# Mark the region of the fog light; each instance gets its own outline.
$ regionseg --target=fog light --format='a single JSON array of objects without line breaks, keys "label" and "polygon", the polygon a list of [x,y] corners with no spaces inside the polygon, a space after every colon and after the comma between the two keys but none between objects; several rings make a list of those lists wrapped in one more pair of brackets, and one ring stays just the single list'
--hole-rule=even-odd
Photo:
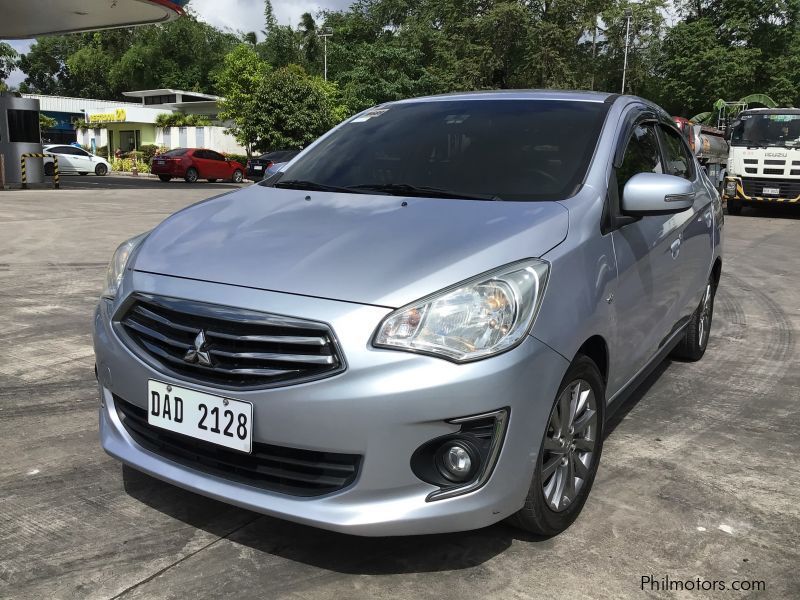
[{"label": "fog light", "polygon": [[449,441],[442,445],[438,453],[437,465],[441,474],[447,479],[454,482],[462,482],[468,480],[473,474],[478,461],[477,455],[465,442],[459,441]]}]

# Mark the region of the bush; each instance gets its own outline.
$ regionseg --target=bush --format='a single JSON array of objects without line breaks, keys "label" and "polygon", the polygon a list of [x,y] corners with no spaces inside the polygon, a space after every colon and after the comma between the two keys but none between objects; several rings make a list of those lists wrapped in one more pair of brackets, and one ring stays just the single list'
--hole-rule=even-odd
[{"label": "bush", "polygon": [[208,126],[213,124],[208,116],[200,115],[188,115],[180,113],[169,114],[163,113],[156,117],[156,126],[160,128],[173,127],[196,126]]},{"label": "bush", "polygon": [[125,158],[121,159],[113,159],[111,162],[112,171],[125,172],[131,172],[135,163],[140,173],[149,173],[150,169],[149,164],[139,161],[135,161],[130,158]]},{"label": "bush", "polygon": [[242,155],[229,153],[223,153],[224,156],[232,161],[236,161],[243,165],[246,165],[248,159],[246,155]]},{"label": "bush", "polygon": [[107,157],[108,155],[108,147],[107,145],[105,146],[101,146],[96,148],[96,150],[95,154],[98,156],[103,157]]},{"label": "bush", "polygon": [[159,146],[155,145],[142,145],[139,149],[141,155],[141,159],[145,162],[149,164],[151,160],[160,150]]}]

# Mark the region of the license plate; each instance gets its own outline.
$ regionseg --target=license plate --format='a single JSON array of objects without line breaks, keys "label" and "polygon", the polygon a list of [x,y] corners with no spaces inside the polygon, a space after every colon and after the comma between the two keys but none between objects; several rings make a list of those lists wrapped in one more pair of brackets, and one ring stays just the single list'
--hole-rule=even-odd
[{"label": "license plate", "polygon": [[252,450],[252,433],[253,407],[251,403],[232,399],[197,391],[153,380],[148,380],[148,423],[154,426],[249,454]]},{"label": "license plate", "polygon": [[254,165],[254,170],[258,171],[263,170],[263,166],[261,165]]},{"label": "license plate", "polygon": [[770,187],[764,187],[762,191],[763,196],[764,195],[773,195],[777,196],[780,195],[780,188]]}]

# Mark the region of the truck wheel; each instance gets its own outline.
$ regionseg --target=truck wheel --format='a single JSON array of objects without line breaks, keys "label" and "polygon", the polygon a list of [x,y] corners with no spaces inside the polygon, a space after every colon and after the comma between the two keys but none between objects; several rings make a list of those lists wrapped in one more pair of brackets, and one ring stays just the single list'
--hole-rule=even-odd
[{"label": "truck wheel", "polygon": [[537,458],[537,464],[524,507],[508,519],[509,523],[536,535],[553,536],[567,529],[580,513],[590,491],[598,468],[603,442],[603,424],[605,401],[605,386],[599,370],[595,363],[585,355],[578,355],[565,375],[554,403]]},{"label": "truck wheel", "polygon": [[700,360],[703,356],[708,343],[713,316],[714,300],[716,288],[716,283],[712,275],[708,281],[702,300],[692,317],[687,327],[685,335],[681,342],[676,346],[672,353],[673,357],[694,361]]},{"label": "truck wheel", "polygon": [[740,215],[742,210],[742,206],[741,201],[737,200],[729,199],[727,202],[727,210],[728,214],[736,216]]}]

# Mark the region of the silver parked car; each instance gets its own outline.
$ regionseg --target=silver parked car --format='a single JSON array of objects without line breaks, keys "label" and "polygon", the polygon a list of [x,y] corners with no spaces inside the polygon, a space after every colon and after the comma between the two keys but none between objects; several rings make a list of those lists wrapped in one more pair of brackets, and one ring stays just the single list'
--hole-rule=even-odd
[{"label": "silver parked car", "polygon": [[421,534],[479,528],[507,518],[529,531],[550,536],[566,529],[583,508],[598,470],[605,422],[611,411],[669,353],[692,361],[701,358],[708,343],[715,291],[721,274],[722,215],[719,198],[665,111],[639,98],[596,93],[512,91],[441,96],[385,104],[349,119],[306,149],[276,179],[183,209],[152,230],[122,244],[114,255],[94,321],[102,445],[110,455],[156,478],[251,510],[323,528],[361,535]]}]

